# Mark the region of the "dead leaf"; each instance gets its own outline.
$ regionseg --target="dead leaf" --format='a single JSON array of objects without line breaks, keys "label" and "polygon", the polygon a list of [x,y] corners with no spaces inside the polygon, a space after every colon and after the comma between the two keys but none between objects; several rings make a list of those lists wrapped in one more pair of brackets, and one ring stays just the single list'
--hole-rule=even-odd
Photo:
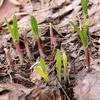
[{"label": "dead leaf", "polygon": [[12,83],[6,84],[8,83],[4,84],[1,84],[2,87],[10,91],[14,90],[18,89],[16,90],[24,91],[24,93],[28,95],[29,93],[30,95],[30,92],[34,89],[32,88],[30,89],[23,86],[19,84]]},{"label": "dead leaf", "polygon": [[54,94],[55,100],[62,100],[61,96],[60,95],[60,94],[55,91],[54,90]]},{"label": "dead leaf", "polygon": [[[43,78],[39,75],[41,74],[38,74],[36,70],[34,69],[30,76],[31,80],[34,81],[35,81],[35,79],[41,80]],[[39,66],[39,68],[40,68],[40,67]]]},{"label": "dead leaf", "polygon": [[5,0],[0,0],[0,7],[1,7],[4,1]]},{"label": "dead leaf", "polygon": [[9,96],[9,93],[4,94],[0,95],[0,100],[8,100]]},{"label": "dead leaf", "polygon": [[74,88],[74,94],[77,100],[99,100],[100,98],[100,71],[94,69],[90,72],[88,74],[86,70],[88,69],[85,69],[79,72],[78,73],[77,78],[76,76],[77,80],[80,80],[76,82],[78,83],[77,84]]},{"label": "dead leaf", "polygon": [[0,9],[0,28],[2,25],[5,21],[4,22],[4,17],[7,17],[7,19],[11,19],[11,17],[15,14],[19,12],[19,6],[16,6],[10,3],[9,0],[5,0],[1,8]]},{"label": "dead leaf", "polygon": [[[15,89],[17,90],[14,90],[10,91],[9,96],[9,100],[21,100],[25,100],[26,94],[22,91]],[[17,99],[15,99],[15,98],[16,98]]]},{"label": "dead leaf", "polygon": [[28,2],[30,0],[17,0],[20,2]]},{"label": "dead leaf", "polygon": [[8,40],[10,40],[11,36],[12,35],[9,34],[5,35],[0,35],[0,50],[3,46],[6,47],[7,47],[8,44],[7,43]]},{"label": "dead leaf", "polygon": [[51,92],[47,89],[42,89],[39,87],[33,91],[30,96],[28,100],[53,100],[53,97]]},{"label": "dead leaf", "polygon": [[20,3],[16,0],[9,0],[12,4],[16,5],[20,5]]}]

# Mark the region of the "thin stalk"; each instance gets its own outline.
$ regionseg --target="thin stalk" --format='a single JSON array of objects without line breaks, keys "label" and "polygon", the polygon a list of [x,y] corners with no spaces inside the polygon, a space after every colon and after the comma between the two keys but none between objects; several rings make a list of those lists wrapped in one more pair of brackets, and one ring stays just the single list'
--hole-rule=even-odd
[{"label": "thin stalk", "polygon": [[4,49],[7,59],[8,59],[8,63],[10,67],[10,69],[14,72],[15,71],[15,67],[11,56],[8,50],[6,48]]},{"label": "thin stalk", "polygon": [[45,55],[43,51],[42,45],[39,37],[37,40],[38,49],[41,57],[45,57]]},{"label": "thin stalk", "polygon": [[24,43],[27,54],[27,55],[29,58],[30,60],[31,58],[31,54],[29,48],[27,39],[26,34],[25,32],[24,37]]},{"label": "thin stalk", "polygon": [[18,41],[16,41],[18,40],[14,41],[15,46],[18,54],[19,55],[20,63],[23,64],[23,55]]}]

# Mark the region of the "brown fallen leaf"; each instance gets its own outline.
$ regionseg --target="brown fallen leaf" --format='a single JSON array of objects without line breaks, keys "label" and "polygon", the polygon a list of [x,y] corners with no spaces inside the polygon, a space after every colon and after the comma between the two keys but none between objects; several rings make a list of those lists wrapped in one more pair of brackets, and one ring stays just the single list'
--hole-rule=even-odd
[{"label": "brown fallen leaf", "polygon": [[1,7],[4,1],[5,0],[0,0],[0,7]]},{"label": "brown fallen leaf", "polygon": [[62,100],[61,96],[60,95],[60,94],[55,91],[54,90],[54,94],[55,100]]},{"label": "brown fallen leaf", "polygon": [[19,6],[16,6],[10,3],[9,0],[5,0],[1,8],[0,9],[0,28],[2,25],[5,21],[4,22],[4,17],[7,17],[7,19],[11,19],[11,17],[15,14],[19,12],[20,8]]},{"label": "brown fallen leaf", "polygon": [[20,5],[20,3],[16,0],[9,0],[12,4],[16,5]]},{"label": "brown fallen leaf", "polygon": [[[9,96],[9,100],[21,100],[25,100],[26,94],[22,91],[15,89],[17,90],[14,90],[10,91]],[[15,99],[15,98],[16,98],[17,99]]]},{"label": "brown fallen leaf", "polygon": [[20,2],[28,2],[30,0],[17,0]]},{"label": "brown fallen leaf", "polygon": [[[34,69],[30,76],[30,79],[33,81],[35,81],[35,79],[40,80],[43,78],[39,75],[41,74],[38,74],[36,70]],[[40,66],[39,67],[40,69]]]},{"label": "brown fallen leaf", "polygon": [[39,87],[33,91],[30,96],[28,100],[53,100],[53,97],[51,92],[47,89],[42,89]]}]

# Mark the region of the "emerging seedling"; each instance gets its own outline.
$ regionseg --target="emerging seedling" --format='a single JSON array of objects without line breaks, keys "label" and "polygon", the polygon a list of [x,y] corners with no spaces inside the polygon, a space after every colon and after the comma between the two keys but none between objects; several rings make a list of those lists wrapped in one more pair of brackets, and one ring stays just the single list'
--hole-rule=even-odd
[{"label": "emerging seedling", "polygon": [[30,59],[31,59],[31,55],[28,44],[26,33],[26,28],[24,28],[24,33],[25,31],[24,36],[24,43],[27,54],[27,55],[29,58]]},{"label": "emerging seedling", "polygon": [[35,68],[35,70],[47,81],[45,82],[49,82],[49,79],[47,70],[45,62],[43,58],[40,58],[40,64],[41,68],[40,69],[37,65]]},{"label": "emerging seedling", "polygon": [[35,36],[37,43],[40,55],[42,56],[40,57],[45,57],[42,46],[41,41],[39,35],[38,29],[38,25],[36,20],[34,16],[31,16],[30,21],[32,30]]},{"label": "emerging seedling", "polygon": [[61,82],[61,72],[62,60],[61,54],[59,49],[57,49],[56,54],[56,68],[58,80]]},{"label": "emerging seedling", "polygon": [[13,72],[15,71],[15,67],[11,56],[8,50],[6,48],[4,49],[6,56],[7,60],[10,67]]},{"label": "emerging seedling", "polygon": [[7,25],[8,29],[10,32],[12,36],[14,43],[15,46],[19,56],[20,62],[23,63],[23,57],[19,43],[19,39],[18,28],[16,16],[14,14],[13,19],[13,28],[12,28],[6,18],[5,16],[5,21]]},{"label": "emerging seedling", "polygon": [[64,81],[68,80],[67,79],[67,57],[65,53],[63,53],[63,60],[64,72]]},{"label": "emerging seedling", "polygon": [[85,17],[86,17],[84,25],[83,30],[80,30],[77,25],[76,25],[72,22],[70,20],[70,24],[74,27],[75,30],[78,34],[81,39],[84,49],[86,57],[86,62],[88,69],[89,72],[90,70],[90,57],[88,47],[88,32],[89,20],[87,16],[88,16],[87,6],[88,0],[81,0],[82,5]]}]

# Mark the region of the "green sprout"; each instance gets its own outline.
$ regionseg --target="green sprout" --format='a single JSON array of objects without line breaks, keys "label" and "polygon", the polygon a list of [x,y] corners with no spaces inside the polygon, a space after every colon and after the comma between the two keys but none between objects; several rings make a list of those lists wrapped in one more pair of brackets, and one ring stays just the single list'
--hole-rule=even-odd
[{"label": "green sprout", "polygon": [[31,27],[37,42],[38,47],[40,55],[42,56],[40,57],[45,57],[42,46],[41,41],[39,35],[38,29],[38,25],[36,20],[34,16],[31,16],[30,19]]},{"label": "green sprout", "polygon": [[61,72],[62,60],[61,54],[59,49],[57,49],[56,54],[56,68],[58,80],[61,82]]},{"label": "green sprout", "polygon": [[90,57],[88,47],[88,36],[89,24],[88,13],[88,9],[87,4],[88,6],[88,0],[81,0],[82,5],[85,17],[86,17],[83,29],[82,31],[80,28],[77,27],[79,26],[75,25],[71,20],[70,23],[74,28],[75,30],[78,34],[82,42],[84,49],[86,57],[86,62],[88,69],[89,72],[90,70]]},{"label": "green sprout", "polygon": [[23,63],[23,57],[20,46],[19,41],[18,27],[17,22],[16,16],[14,14],[13,19],[13,28],[11,27],[7,19],[6,18],[5,16],[5,21],[7,25],[8,29],[10,32],[13,39],[14,43],[15,46],[19,56],[20,62]]},{"label": "green sprout", "polygon": [[27,55],[29,58],[30,59],[31,59],[31,55],[28,44],[26,33],[26,28],[24,28],[24,43],[27,54]]},{"label": "green sprout", "polygon": [[49,82],[49,79],[47,70],[45,62],[43,58],[40,58],[40,64],[41,68],[40,68],[37,66],[35,66],[35,70],[47,81],[45,82]]},{"label": "green sprout", "polygon": [[64,71],[64,81],[68,80],[67,79],[67,57],[65,53],[63,53],[62,57],[63,55],[62,59],[63,57],[63,61]]}]

